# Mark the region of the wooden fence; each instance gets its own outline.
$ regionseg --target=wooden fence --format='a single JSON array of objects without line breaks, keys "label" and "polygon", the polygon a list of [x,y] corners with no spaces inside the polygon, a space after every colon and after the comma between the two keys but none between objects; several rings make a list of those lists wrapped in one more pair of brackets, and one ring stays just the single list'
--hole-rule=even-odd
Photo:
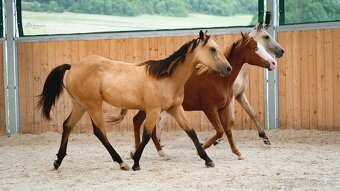
[{"label": "wooden fence", "polygon": [[[285,55],[279,61],[279,127],[283,129],[312,129],[340,131],[340,29],[318,30],[279,32],[278,41],[285,49]],[[80,59],[88,55],[95,54],[121,61],[132,62],[139,62],[151,59],[161,59],[169,55],[183,44],[195,37],[191,36],[178,37],[134,38],[99,40],[58,41],[40,42],[18,42],[19,103],[20,107],[20,128],[22,133],[42,133],[48,131],[61,131],[63,122],[69,114],[71,107],[70,100],[65,92],[61,97],[52,113],[53,120],[47,122],[41,116],[40,112],[36,111],[35,107],[37,100],[36,96],[40,94],[47,75],[54,67],[63,63],[77,64]],[[254,109],[260,117],[261,124],[263,124],[263,69],[251,67],[247,96]],[[191,124],[197,131],[211,130],[212,126],[202,112],[186,112]],[[247,114],[241,109],[240,105],[236,103],[236,120],[235,129],[252,129],[254,126]],[[137,111],[130,111],[122,123],[114,126],[106,123],[108,131],[132,131],[132,118]],[[86,114],[74,130],[77,133],[92,133],[91,121]],[[218,35],[213,37],[221,47],[225,47],[238,35]],[[165,126],[166,132],[180,129],[173,119],[169,118]],[[105,116],[118,113],[118,109],[105,105],[104,110]]]},{"label": "wooden fence", "polygon": [[307,129],[330,130],[340,131],[340,28],[336,29],[281,32],[278,35],[278,41],[285,49],[285,56],[279,60],[279,126],[283,129]]},{"label": "wooden fence", "polygon": [[0,69],[0,87],[1,91],[0,96],[0,130],[0,135],[1,135],[5,134],[6,130],[5,115],[5,109],[4,92],[4,80],[3,73],[4,75],[3,66],[3,44],[1,41],[0,46],[0,62],[2,63]]},{"label": "wooden fence", "polygon": [[[133,38],[102,40],[55,41],[43,42],[22,42],[18,43],[19,102],[20,108],[20,128],[22,133],[42,133],[48,131],[62,131],[62,124],[70,112],[71,107],[71,103],[66,92],[63,94],[57,103],[52,115],[53,120],[49,121],[45,121],[35,107],[37,100],[36,96],[40,94],[46,77],[53,67],[64,63],[77,64],[78,61],[88,55],[94,54],[99,55],[116,60],[130,62],[139,62],[151,59],[161,59],[169,55],[183,44],[197,36],[184,36],[182,37]],[[246,92],[250,102],[260,117],[260,120],[263,125],[263,69],[252,66],[249,79],[250,89]],[[187,115],[192,126],[197,130],[211,130],[212,128],[205,115],[200,112],[188,112]],[[241,110],[240,105],[236,104],[236,129],[247,129],[254,128],[254,126],[245,112]],[[132,118],[137,111],[130,111],[127,116],[121,124],[115,126],[107,124],[107,131],[133,131]],[[86,114],[74,130],[77,133],[92,133],[92,126],[89,118]],[[238,35],[218,35],[213,37],[220,47],[226,47]],[[171,131],[181,129],[170,116],[165,125],[165,131]],[[104,109],[105,117],[111,114],[117,114],[118,110],[105,105]]]}]

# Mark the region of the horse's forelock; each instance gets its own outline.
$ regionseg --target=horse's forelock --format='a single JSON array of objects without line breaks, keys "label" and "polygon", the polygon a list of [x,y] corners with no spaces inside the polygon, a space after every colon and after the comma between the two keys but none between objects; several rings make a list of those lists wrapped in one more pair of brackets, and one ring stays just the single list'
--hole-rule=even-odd
[{"label": "horse's forelock", "polygon": [[206,38],[204,39],[203,46],[206,45],[210,38],[210,35],[205,35]]},{"label": "horse's forelock", "polygon": [[258,23],[257,27],[256,25],[256,30],[259,31],[263,30],[264,26],[263,27],[263,22],[259,22],[261,23]]}]

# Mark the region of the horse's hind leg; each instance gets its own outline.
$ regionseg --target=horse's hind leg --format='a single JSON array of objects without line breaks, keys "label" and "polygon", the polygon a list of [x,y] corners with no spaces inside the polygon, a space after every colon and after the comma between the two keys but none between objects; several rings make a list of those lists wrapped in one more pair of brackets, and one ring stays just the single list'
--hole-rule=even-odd
[{"label": "horse's hind leg", "polygon": [[154,129],[158,122],[159,118],[160,111],[157,109],[153,110],[150,110],[146,112],[146,120],[143,133],[142,141],[140,145],[138,147],[132,158],[133,158],[134,162],[134,164],[132,168],[134,170],[140,170],[140,167],[139,162],[143,151],[146,145],[149,141],[152,133]]},{"label": "horse's hind leg", "polygon": [[91,118],[93,126],[93,130],[95,135],[101,142],[108,151],[110,154],[113,160],[119,163],[121,169],[124,170],[129,170],[129,166],[124,162],[123,161],[119,155],[112,146],[108,140],[106,135],[106,131],[104,126],[104,122],[102,114],[102,108],[97,106],[102,104],[100,103],[98,103],[96,108],[92,110],[88,111],[89,114]]},{"label": "horse's hind leg", "polygon": [[54,163],[54,168],[57,170],[61,164],[63,160],[63,159],[66,155],[66,153],[68,141],[69,136],[74,126],[76,125],[83,115],[85,111],[84,110],[78,103],[73,102],[73,107],[71,112],[67,119],[64,121],[63,126],[63,130],[61,142],[59,150],[57,154],[57,159]]},{"label": "horse's hind leg", "polygon": [[255,113],[255,112],[249,103],[246,96],[244,92],[242,92],[236,99],[245,110],[251,118],[255,124],[257,131],[258,129],[259,137],[261,137],[266,145],[271,145],[271,143],[269,139],[266,135],[264,131],[264,128],[262,128]]},{"label": "horse's hind leg", "polygon": [[135,143],[135,151],[139,146],[141,141],[140,138],[140,129],[146,117],[146,113],[145,112],[140,110],[133,118],[134,131]]}]

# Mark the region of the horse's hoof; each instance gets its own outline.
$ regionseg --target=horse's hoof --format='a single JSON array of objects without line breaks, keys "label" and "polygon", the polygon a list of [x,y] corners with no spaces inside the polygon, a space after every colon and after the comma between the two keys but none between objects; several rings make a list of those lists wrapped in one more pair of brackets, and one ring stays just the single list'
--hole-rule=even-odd
[{"label": "horse's hoof", "polygon": [[208,168],[212,168],[216,166],[214,164],[211,160],[211,162],[206,163],[206,167]]},{"label": "horse's hoof", "polygon": [[245,158],[244,157],[240,155],[239,157],[238,155],[238,160],[244,160]]},{"label": "horse's hoof", "polygon": [[271,145],[271,143],[269,139],[265,139],[263,140],[266,145]]},{"label": "horse's hoof", "polygon": [[217,141],[212,144],[215,146],[220,143]]},{"label": "horse's hoof", "polygon": [[58,170],[58,169],[60,165],[59,166],[55,160],[53,164],[54,165],[54,169],[57,170]]},{"label": "horse's hoof", "polygon": [[161,158],[161,159],[166,161],[171,159],[171,157],[162,150],[161,149],[158,153],[160,158]]},{"label": "horse's hoof", "polygon": [[138,165],[133,165],[132,169],[135,171],[137,171],[141,170],[140,166]]},{"label": "horse's hoof", "polygon": [[130,169],[130,168],[127,163],[124,162],[120,164],[120,169],[122,170],[129,171]]}]

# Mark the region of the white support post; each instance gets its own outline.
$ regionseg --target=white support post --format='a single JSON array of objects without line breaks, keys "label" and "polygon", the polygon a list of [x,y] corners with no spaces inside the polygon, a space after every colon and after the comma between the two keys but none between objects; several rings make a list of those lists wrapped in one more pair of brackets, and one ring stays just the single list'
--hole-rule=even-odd
[{"label": "white support post", "polygon": [[5,42],[3,43],[4,57],[4,83],[5,105],[6,133],[10,134],[19,132],[19,128],[18,121],[19,123],[18,102],[17,75],[16,52],[16,44],[14,38],[16,34],[15,25],[15,0],[5,0],[5,15],[4,19],[5,33]]},{"label": "white support post", "polygon": [[[278,74],[277,67],[272,71],[265,70],[264,75],[265,82],[264,83],[264,97],[265,109],[264,107],[265,113],[265,128],[268,129],[273,129],[278,128],[278,82],[277,78]],[[266,0],[266,3],[267,11],[271,11],[272,15],[271,23],[267,30],[273,37],[275,40],[276,38],[276,33],[277,35],[276,27],[278,24],[277,4],[277,0]]]}]

